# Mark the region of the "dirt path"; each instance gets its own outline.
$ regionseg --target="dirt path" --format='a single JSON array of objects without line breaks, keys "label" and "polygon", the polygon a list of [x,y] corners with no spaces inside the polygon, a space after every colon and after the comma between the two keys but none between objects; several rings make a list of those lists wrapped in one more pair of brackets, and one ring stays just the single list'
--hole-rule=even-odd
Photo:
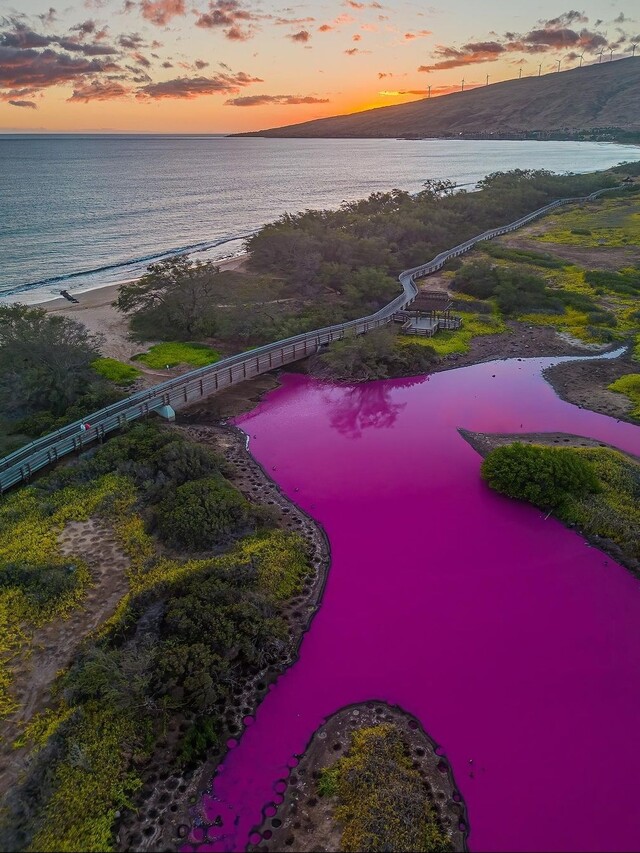
[{"label": "dirt path", "polygon": [[59,671],[67,667],[78,650],[84,638],[112,614],[128,589],[126,572],[130,560],[119,547],[112,529],[103,519],[91,519],[83,522],[70,522],[59,537],[62,554],[82,557],[89,564],[94,584],[88,591],[81,608],[75,609],[67,619],[57,619],[36,630],[28,649],[21,656],[14,670],[12,693],[20,708],[0,726],[0,796],[13,785],[26,765],[27,749],[13,749],[12,743],[33,716],[51,704],[51,689]]}]

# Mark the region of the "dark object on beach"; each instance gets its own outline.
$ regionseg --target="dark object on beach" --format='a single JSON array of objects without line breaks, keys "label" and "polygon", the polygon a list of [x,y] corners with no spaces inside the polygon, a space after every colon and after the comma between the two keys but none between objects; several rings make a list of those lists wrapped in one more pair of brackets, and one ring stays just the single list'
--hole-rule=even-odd
[{"label": "dark object on beach", "polygon": [[61,289],[60,294],[62,296],[70,302],[78,304],[79,302],[80,301],[76,298],[70,295],[67,290],[62,290]]}]

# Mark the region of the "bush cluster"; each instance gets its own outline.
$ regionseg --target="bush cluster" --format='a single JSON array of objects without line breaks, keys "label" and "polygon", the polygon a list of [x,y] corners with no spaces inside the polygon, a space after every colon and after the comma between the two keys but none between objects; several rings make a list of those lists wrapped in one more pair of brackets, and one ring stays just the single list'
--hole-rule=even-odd
[{"label": "bush cluster", "polygon": [[592,298],[587,294],[571,290],[549,288],[545,279],[540,276],[519,268],[494,266],[486,261],[474,261],[463,266],[455,275],[451,283],[453,289],[481,300],[492,299],[503,314],[509,315],[539,313],[549,313],[564,314],[567,308],[589,313],[591,323],[610,322],[615,325],[615,317],[609,312],[602,312]]},{"label": "bush cluster", "polygon": [[515,442],[495,449],[488,454],[482,465],[482,475],[490,487],[508,496],[528,501],[544,509],[559,509],[571,498],[582,498],[591,493],[598,492],[601,486],[592,465],[572,449],[546,447]]},{"label": "bush cluster", "polygon": [[357,730],[352,734],[350,747],[346,755],[321,773],[318,785],[320,795],[337,797],[334,819],[343,826],[341,849],[346,853],[384,853],[388,851],[415,851],[422,853],[452,850],[451,842],[439,824],[436,810],[430,802],[426,786],[418,770],[414,769],[407,745],[399,728],[391,723]]}]

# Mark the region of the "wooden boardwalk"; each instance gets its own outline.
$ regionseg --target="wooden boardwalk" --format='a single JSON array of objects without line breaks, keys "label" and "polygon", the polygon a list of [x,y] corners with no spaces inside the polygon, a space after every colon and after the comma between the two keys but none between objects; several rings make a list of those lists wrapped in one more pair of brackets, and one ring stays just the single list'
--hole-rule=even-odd
[{"label": "wooden boardwalk", "polygon": [[[563,205],[590,201],[608,190],[601,190],[589,196],[557,200],[507,225],[487,231],[438,255],[424,264],[402,272],[399,277],[403,293],[372,315],[275,342],[192,371],[132,395],[124,400],[87,415],[82,421],[77,421],[28,444],[0,460],[0,493],[19,483],[28,481],[35,473],[69,454],[80,450],[130,422],[145,417],[154,412],[165,415],[215,393],[222,389],[302,359],[315,352],[321,347],[346,336],[362,334],[391,322],[397,313],[411,305],[418,293],[417,280],[441,269],[448,260],[466,253],[478,243],[515,230]],[[90,429],[82,429],[84,422],[90,423]]]}]

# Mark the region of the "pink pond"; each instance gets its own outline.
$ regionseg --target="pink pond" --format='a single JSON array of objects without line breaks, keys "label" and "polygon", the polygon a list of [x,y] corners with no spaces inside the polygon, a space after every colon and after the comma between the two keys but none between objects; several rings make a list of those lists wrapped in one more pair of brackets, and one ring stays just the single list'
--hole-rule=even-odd
[{"label": "pink pond", "polygon": [[590,436],[640,455],[640,428],[563,403],[539,374],[554,359],[496,362],[415,379],[336,387],[293,375],[239,424],[250,436],[250,450],[291,497],[323,525],[331,542],[332,564],[322,604],[304,640],[298,662],[279,679],[225,761],[204,807],[213,822],[199,850],[243,850],[265,807],[280,801],[291,766],[323,719],[347,704],[376,698],[397,704],[418,717],[447,757],[468,808],[472,851],[549,851],[639,850],[640,834],[637,783],[640,767],[640,583],[610,558],[542,512],[491,493],[480,480],[480,458],[458,434],[458,426],[480,431],[564,431]]}]

